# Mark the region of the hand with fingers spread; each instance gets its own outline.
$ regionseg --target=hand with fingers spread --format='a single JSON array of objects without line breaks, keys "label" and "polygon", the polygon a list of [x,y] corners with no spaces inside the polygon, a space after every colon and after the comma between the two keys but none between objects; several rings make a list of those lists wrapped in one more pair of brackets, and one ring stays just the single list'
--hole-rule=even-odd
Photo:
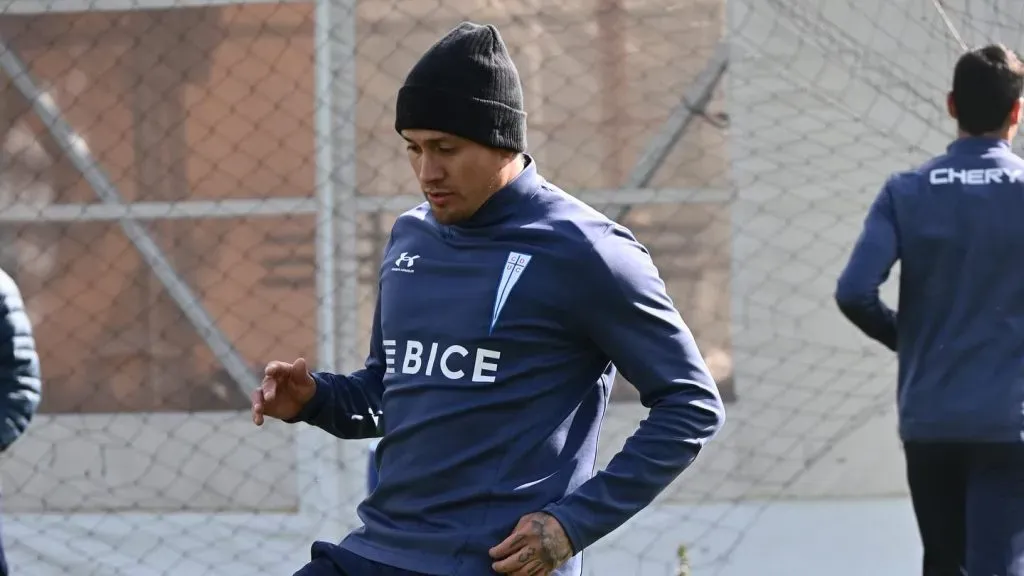
[{"label": "hand with fingers spread", "polygon": [[574,550],[563,528],[556,518],[547,513],[539,512],[526,515],[521,518],[511,534],[498,545],[490,549],[489,554],[494,561],[492,568],[500,574],[508,574],[514,576],[547,576],[566,562],[574,555]]},{"label": "hand with fingers spread", "polygon": [[267,365],[261,385],[251,394],[253,422],[259,427],[263,424],[265,415],[285,421],[295,418],[300,412],[303,406],[312,399],[316,390],[316,383],[308,371],[306,362],[302,357],[291,363],[272,361]]}]

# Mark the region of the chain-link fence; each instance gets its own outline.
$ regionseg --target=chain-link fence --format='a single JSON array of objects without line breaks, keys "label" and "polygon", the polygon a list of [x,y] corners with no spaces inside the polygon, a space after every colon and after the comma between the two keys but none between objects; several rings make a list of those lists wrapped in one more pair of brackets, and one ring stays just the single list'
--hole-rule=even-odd
[{"label": "chain-link fence", "polygon": [[[830,302],[834,280],[870,200],[885,176],[942,149],[952,132],[940,108],[956,52],[929,0],[331,0],[279,3],[209,0],[7,0],[0,22],[0,263],[22,286],[40,347],[45,389],[41,414],[2,462],[4,531],[17,574],[95,576],[290,574],[305,562],[312,539],[339,540],[356,522],[354,508],[365,492],[366,442],[342,442],[304,426],[251,426],[247,397],[267,360],[306,357],[318,369],[348,371],[361,365],[366,351],[379,256],[394,217],[421,200],[393,124],[394,98],[406,71],[432,42],[463,19],[497,24],[520,70],[528,108],[530,150],[545,177],[623,222],[647,245],[729,400],[727,429],[655,505],[589,551],[588,575],[669,575],[678,545],[687,544],[695,576],[756,573],[740,567],[763,512],[782,499],[873,497],[903,493],[890,410],[894,360],[847,327]],[[1024,9],[1012,0],[968,3],[946,3],[969,41],[1019,42]],[[619,383],[602,434],[602,463],[617,450],[645,412],[628,383]],[[778,558],[760,556],[782,576],[819,573],[779,567]],[[793,537],[821,526],[790,525]]]}]

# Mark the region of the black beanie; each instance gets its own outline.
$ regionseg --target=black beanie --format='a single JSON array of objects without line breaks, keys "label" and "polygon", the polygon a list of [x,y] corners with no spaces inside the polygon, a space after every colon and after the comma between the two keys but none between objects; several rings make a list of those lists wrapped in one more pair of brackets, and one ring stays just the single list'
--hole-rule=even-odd
[{"label": "black beanie", "polygon": [[518,72],[497,29],[493,26],[463,22],[454,28],[428,50],[411,70],[398,94],[395,127],[400,132],[405,129],[424,129],[445,132],[491,147],[521,152],[526,150],[526,116],[523,103],[523,95]]}]

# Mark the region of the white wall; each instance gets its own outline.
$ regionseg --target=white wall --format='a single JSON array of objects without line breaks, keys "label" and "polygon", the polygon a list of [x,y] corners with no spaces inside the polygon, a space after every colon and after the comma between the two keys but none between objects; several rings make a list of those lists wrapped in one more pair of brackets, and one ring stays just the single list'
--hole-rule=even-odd
[{"label": "white wall", "polygon": [[[911,574],[917,571],[920,551],[908,503],[902,499],[863,499],[855,501],[747,502],[736,505],[711,504],[694,507],[654,506],[587,552],[584,576],[675,576],[675,553],[680,535],[703,533],[702,544],[690,550],[693,576],[808,576],[822,574],[833,576],[862,576],[866,574]],[[163,576],[182,573],[191,576],[250,576],[254,574],[290,575],[307,559],[309,542],[301,527],[275,516],[179,515],[164,518],[123,515],[79,515],[69,518],[40,515],[9,515],[4,518],[9,557],[17,573],[35,576]],[[737,547],[736,533],[746,535]]]},{"label": "white wall", "polygon": [[[891,409],[895,395],[894,355],[859,334],[841,317],[832,300],[833,290],[868,206],[888,175],[942,151],[955,127],[944,116],[943,98],[951,77],[954,49],[930,3],[913,0],[830,0],[766,2],[758,0],[733,0],[730,4],[730,30],[733,47],[727,86],[732,166],[737,196],[734,205],[733,285],[735,357],[741,403],[723,451],[755,451],[733,470],[755,481],[741,490],[745,494],[793,497],[872,497],[902,494],[905,490]],[[885,289],[886,298],[895,305],[894,282]]]}]

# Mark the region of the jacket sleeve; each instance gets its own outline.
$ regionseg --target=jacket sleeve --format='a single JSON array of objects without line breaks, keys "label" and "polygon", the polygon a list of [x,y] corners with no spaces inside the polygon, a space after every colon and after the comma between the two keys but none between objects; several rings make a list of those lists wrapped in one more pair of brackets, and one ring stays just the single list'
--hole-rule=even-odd
[{"label": "jacket sleeve", "polygon": [[690,331],[675,308],[648,252],[626,229],[616,226],[596,243],[585,275],[587,290],[581,294],[575,316],[585,328],[588,336],[610,359],[625,378],[639,390],[642,404],[651,411],[605,468],[561,500],[543,510],[557,518],[578,553],[617,528],[647,506],[691,464],[703,447],[724,425],[725,413],[721,396]]},{"label": "jacket sleeve", "polygon": [[380,297],[378,293],[374,316],[370,350],[364,368],[348,375],[343,375],[326,372],[312,372],[316,387],[314,397],[305,405],[299,415],[289,422],[304,422],[322,429],[339,438],[346,439],[358,439],[379,437],[383,435],[383,426],[380,421],[382,414],[384,386],[385,364],[380,323]]},{"label": "jacket sleeve", "polygon": [[[382,437],[384,432],[383,413],[384,379],[386,372],[386,366],[381,323],[381,292],[379,282],[371,332],[370,349],[363,368],[347,375],[318,371],[311,374],[317,386],[313,397],[290,423],[303,422],[317,427],[341,439],[361,439]],[[394,240],[393,231],[385,246],[383,256],[387,255]]]},{"label": "jacket sleeve", "polygon": [[836,283],[835,300],[842,314],[868,337],[874,339],[893,351],[897,349],[897,313],[882,301],[879,294],[880,287],[888,278],[892,268],[899,256],[899,241],[889,182],[873,202],[865,219],[862,230],[855,244],[849,260]]},{"label": "jacket sleeve", "polygon": [[26,311],[20,290],[11,277],[0,270],[0,319],[0,405],[0,451],[6,451],[25,431],[37,411],[41,397],[41,371],[31,323]]}]

